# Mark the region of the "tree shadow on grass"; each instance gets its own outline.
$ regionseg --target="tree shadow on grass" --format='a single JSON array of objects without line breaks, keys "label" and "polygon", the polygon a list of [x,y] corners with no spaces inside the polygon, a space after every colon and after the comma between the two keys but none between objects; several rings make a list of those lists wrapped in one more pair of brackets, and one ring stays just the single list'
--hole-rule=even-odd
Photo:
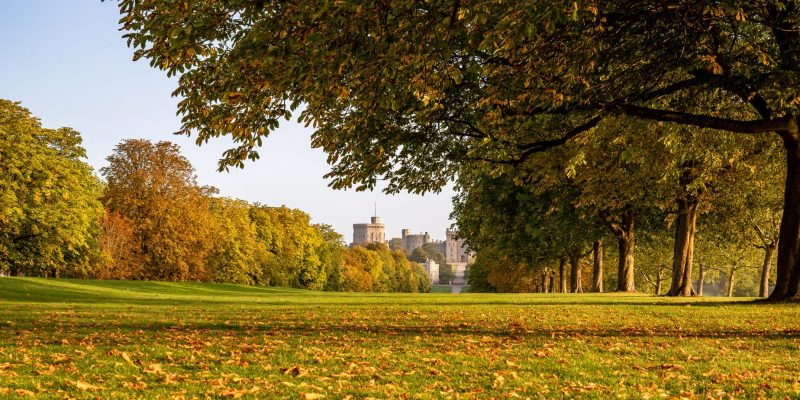
[{"label": "tree shadow on grass", "polygon": [[219,322],[126,322],[88,321],[72,325],[65,331],[64,326],[56,327],[49,321],[28,321],[14,325],[14,331],[43,332],[97,331],[105,329],[116,332],[136,332],[137,337],[157,336],[163,338],[173,335],[182,337],[203,336],[220,336],[225,334],[239,338],[248,336],[259,337],[317,337],[321,339],[340,340],[342,336],[354,336],[366,339],[386,337],[403,337],[412,340],[418,337],[468,336],[504,340],[539,340],[605,338],[655,338],[704,339],[746,339],[775,340],[800,338],[800,329],[774,329],[731,327],[702,328],[683,329],[679,327],[659,325],[638,327],[622,326],[605,327],[564,325],[514,327],[500,326],[482,326],[479,320],[470,324],[422,324],[394,325],[384,324],[366,325],[346,321],[317,323],[279,323],[263,324]]},{"label": "tree shadow on grass", "polygon": [[[0,283],[0,301],[15,303],[37,303],[81,305],[174,306],[198,307],[207,306],[230,307],[266,307],[271,306],[381,308],[406,307],[450,307],[473,306],[549,307],[553,306],[686,307],[767,307],[763,302],[750,299],[690,298],[670,298],[640,295],[600,294],[522,294],[518,295],[492,294],[451,295],[445,294],[416,294],[410,295],[396,294],[316,292],[294,289],[235,285],[125,281],[90,281],[78,280],[1,278]],[[778,303],[777,305],[793,306],[798,303]]]}]

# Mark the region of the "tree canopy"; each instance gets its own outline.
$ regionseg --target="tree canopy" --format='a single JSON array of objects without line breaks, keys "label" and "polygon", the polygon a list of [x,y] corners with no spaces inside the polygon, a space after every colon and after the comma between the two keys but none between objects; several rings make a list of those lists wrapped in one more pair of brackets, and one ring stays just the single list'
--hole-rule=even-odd
[{"label": "tree canopy", "polygon": [[98,222],[103,210],[99,200],[102,186],[84,160],[85,154],[79,133],[69,128],[51,129],[42,127],[38,119],[17,103],[0,99],[0,270],[6,270],[13,274],[23,274],[55,277],[67,275],[86,276],[101,255],[97,250],[100,231]]}]

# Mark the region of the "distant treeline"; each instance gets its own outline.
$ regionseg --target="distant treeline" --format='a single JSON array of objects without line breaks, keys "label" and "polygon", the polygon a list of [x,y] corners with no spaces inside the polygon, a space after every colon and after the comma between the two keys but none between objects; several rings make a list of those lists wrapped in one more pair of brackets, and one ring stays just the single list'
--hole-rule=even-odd
[{"label": "distant treeline", "polygon": [[145,140],[126,140],[118,145],[97,178],[86,163],[79,133],[69,128],[47,129],[25,109],[12,101],[0,100],[0,263],[0,273],[31,276],[182,281],[206,281],[305,288],[316,290],[396,292],[425,292],[430,290],[430,279],[422,266],[409,260],[401,250],[390,251],[385,245],[348,249],[340,236],[327,225],[311,224],[309,214],[285,207],[273,207],[217,196],[217,189],[197,184],[193,168],[176,145],[166,142],[152,143]]}]

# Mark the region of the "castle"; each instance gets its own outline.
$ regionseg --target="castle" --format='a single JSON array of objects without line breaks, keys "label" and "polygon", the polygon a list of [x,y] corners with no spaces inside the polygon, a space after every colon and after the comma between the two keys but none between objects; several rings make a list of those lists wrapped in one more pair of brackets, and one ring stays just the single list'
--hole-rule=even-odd
[{"label": "castle", "polygon": [[[417,234],[412,234],[409,229],[402,229],[400,238],[393,238],[389,242],[403,248],[408,256],[416,249],[432,242],[445,257],[446,262],[452,266],[457,281],[463,282],[467,264],[472,261],[473,255],[465,244],[463,239],[455,239],[456,232],[448,228],[445,232],[445,240],[432,240],[428,232]],[[353,225],[353,240],[350,247],[375,243],[387,243],[385,232],[385,226],[377,215],[371,217],[370,223],[358,223]],[[434,270],[426,265],[426,268],[433,278]],[[438,282],[438,267],[437,265],[435,282]]]}]

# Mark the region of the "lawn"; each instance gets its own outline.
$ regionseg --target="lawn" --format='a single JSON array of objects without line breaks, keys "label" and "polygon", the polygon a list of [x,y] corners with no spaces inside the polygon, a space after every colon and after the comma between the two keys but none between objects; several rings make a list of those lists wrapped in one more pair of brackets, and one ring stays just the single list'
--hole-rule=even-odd
[{"label": "lawn", "polygon": [[16,398],[28,395],[46,398],[327,398],[673,398],[796,398],[800,397],[800,306],[793,304],[766,305],[744,300],[658,298],[642,295],[338,294],[285,289],[203,284],[0,278],[0,397]]}]

